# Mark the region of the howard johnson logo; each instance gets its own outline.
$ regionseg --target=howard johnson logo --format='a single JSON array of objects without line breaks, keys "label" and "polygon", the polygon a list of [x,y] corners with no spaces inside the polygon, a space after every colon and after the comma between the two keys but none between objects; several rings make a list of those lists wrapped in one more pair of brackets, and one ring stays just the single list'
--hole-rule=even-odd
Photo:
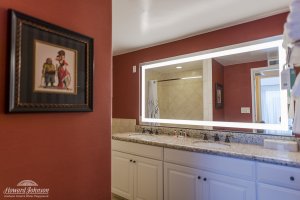
[{"label": "howard johnson logo", "polygon": [[21,197],[28,198],[48,198],[49,196],[49,188],[42,188],[37,186],[39,185],[35,182],[31,180],[23,180],[17,184],[17,187],[5,187],[7,188],[3,191],[4,197],[9,198],[23,198]]}]

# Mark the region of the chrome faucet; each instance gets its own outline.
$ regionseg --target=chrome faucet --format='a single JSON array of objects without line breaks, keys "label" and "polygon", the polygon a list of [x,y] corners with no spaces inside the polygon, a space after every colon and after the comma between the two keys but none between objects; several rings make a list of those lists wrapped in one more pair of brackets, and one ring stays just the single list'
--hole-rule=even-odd
[{"label": "chrome faucet", "polygon": [[208,140],[208,137],[206,133],[204,133],[203,136],[203,140]]},{"label": "chrome faucet", "polygon": [[180,130],[179,133],[180,136],[182,136],[182,130]]},{"label": "chrome faucet", "polygon": [[153,134],[153,130],[152,127],[148,130],[150,132],[148,133],[152,135]]},{"label": "chrome faucet", "polygon": [[216,133],[214,136],[214,141],[220,141],[219,135]]},{"label": "chrome faucet", "polygon": [[226,135],[225,139],[225,143],[230,143],[230,137],[233,137],[230,135]]},{"label": "chrome faucet", "polygon": [[148,131],[149,134],[153,134],[154,133],[152,127],[149,129],[143,128],[142,131],[143,134],[146,134]]}]

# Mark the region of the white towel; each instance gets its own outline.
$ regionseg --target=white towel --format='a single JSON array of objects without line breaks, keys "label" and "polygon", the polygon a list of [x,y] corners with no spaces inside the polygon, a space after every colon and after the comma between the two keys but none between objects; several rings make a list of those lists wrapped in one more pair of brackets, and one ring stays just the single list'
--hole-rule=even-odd
[{"label": "white towel", "polygon": [[300,134],[300,98],[297,98],[295,102],[295,112],[296,110],[293,123],[293,133],[298,134]]},{"label": "white towel", "polygon": [[[290,60],[288,64],[292,66],[292,65],[297,66],[299,67],[300,65],[300,45],[297,45],[293,47],[292,53],[290,57]],[[289,44],[290,44],[294,42],[288,35],[288,33],[287,22],[284,27],[284,34],[283,47],[287,50]],[[300,27],[299,28],[300,30]]]},{"label": "white towel", "polygon": [[285,25],[286,30],[289,37],[292,41],[293,42],[300,40],[300,0],[292,0],[290,6],[290,12],[288,16],[287,21]]},{"label": "white towel", "polygon": [[295,104],[294,106],[295,102],[294,98],[295,97],[291,96],[288,101],[289,102],[289,106],[288,113],[289,119],[294,119],[295,115]]},{"label": "white towel", "polygon": [[[300,40],[300,0],[292,0],[291,4],[290,5],[290,12],[287,18],[287,21],[284,26],[284,39],[283,46],[286,50],[288,45],[295,42]],[[296,45],[293,49],[290,60],[289,64],[291,65],[300,66],[300,45]]]},{"label": "white towel", "polygon": [[[283,47],[287,49],[287,46],[291,43],[293,43],[300,40],[300,0],[292,0],[290,6],[290,12],[288,16],[287,21],[284,27],[284,38]],[[292,94],[291,92],[292,97],[295,101],[295,110],[293,128],[293,132],[297,134],[300,134],[300,74],[298,74],[294,85],[292,89]],[[297,45],[293,48],[289,64],[294,66],[296,67],[300,67],[300,45]]]},{"label": "white towel", "polygon": [[295,79],[295,83],[292,89],[292,93],[291,93],[294,98],[300,98],[300,72],[297,76],[296,81]]},{"label": "white towel", "polygon": [[292,94],[291,92],[293,99],[294,97],[295,103],[295,110],[293,126],[293,133],[300,134],[300,75],[299,73],[296,79],[295,83],[292,89]]}]

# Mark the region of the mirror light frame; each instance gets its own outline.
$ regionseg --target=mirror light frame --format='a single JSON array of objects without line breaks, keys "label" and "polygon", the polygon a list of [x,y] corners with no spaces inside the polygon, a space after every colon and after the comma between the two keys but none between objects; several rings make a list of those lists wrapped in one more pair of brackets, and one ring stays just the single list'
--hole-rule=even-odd
[{"label": "mirror light frame", "polygon": [[[260,50],[277,47],[279,55],[279,77],[281,77],[281,72],[286,61],[286,52],[282,45],[283,40],[281,36],[272,37],[238,44],[224,47],[181,56],[161,60],[150,62],[140,64],[141,80],[141,88],[140,109],[141,113],[140,120],[143,123],[162,123],[184,125],[208,126],[238,128],[253,129],[275,130],[280,131],[288,131],[288,121],[287,90],[280,90],[281,106],[281,124],[265,124],[259,123],[237,122],[210,121],[192,120],[164,119],[146,118],[145,114],[145,91],[146,87],[145,80],[145,74],[147,69],[149,69],[171,65],[184,63],[219,57]],[[280,87],[281,89],[281,82]]]}]

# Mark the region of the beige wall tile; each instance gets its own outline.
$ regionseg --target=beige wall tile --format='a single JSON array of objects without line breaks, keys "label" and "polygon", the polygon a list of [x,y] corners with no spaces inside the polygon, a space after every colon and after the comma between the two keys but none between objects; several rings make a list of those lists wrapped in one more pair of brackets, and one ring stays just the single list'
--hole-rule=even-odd
[{"label": "beige wall tile", "polygon": [[135,131],[136,119],[127,119],[113,118],[112,121],[112,134],[116,133],[133,132]]}]

